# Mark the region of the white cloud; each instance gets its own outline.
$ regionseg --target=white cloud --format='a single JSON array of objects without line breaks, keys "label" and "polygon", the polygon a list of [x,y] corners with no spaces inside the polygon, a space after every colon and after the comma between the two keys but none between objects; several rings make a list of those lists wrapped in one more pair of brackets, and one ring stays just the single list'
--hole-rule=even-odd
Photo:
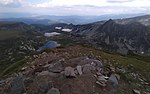
[{"label": "white cloud", "polygon": [[135,0],[131,2],[128,2],[120,4],[120,6],[123,5],[123,6],[136,7],[149,7],[150,9],[150,0]]},{"label": "white cloud", "polygon": [[[8,12],[10,11],[19,12],[26,12],[42,14],[57,15],[94,15],[109,14],[113,14],[130,13],[150,13],[150,0],[37,0],[33,2],[33,0],[31,3],[31,0],[0,0],[0,4],[6,5],[9,7],[5,8],[1,6],[0,7],[0,12],[4,11]],[[13,8],[15,9],[10,8],[10,5],[13,5],[18,4],[20,5],[19,8]]]},{"label": "white cloud", "polygon": [[5,5],[15,3],[20,3],[24,0],[0,0],[0,4],[4,4]]},{"label": "white cloud", "polygon": [[[101,7],[104,6],[122,6],[137,7],[150,7],[150,0],[38,0],[34,1],[34,4],[32,0],[4,0],[0,0],[0,4],[5,4],[3,5],[12,4],[19,3],[23,5],[21,6],[28,6],[41,7],[45,7],[43,8],[47,7],[60,6],[73,6],[78,5],[83,6],[88,5]],[[32,4],[31,2],[32,1]]]},{"label": "white cloud", "polygon": [[36,4],[33,6],[40,7],[45,7],[60,6],[68,6],[81,5],[79,6],[83,5],[82,6],[86,5],[97,6],[101,7],[104,6],[126,6],[133,7],[131,6],[136,7],[142,7],[147,6],[145,7],[149,6],[150,8],[150,0],[51,0],[49,1],[37,4]]},{"label": "white cloud", "polygon": [[101,0],[51,0],[53,1],[41,3],[36,5],[38,7],[46,7],[59,6],[70,6],[81,5],[79,6],[83,5],[82,6],[86,5],[99,6],[106,6],[109,4],[104,0],[99,1]]},{"label": "white cloud", "polygon": [[135,0],[133,0],[105,0],[108,2],[114,3],[118,3],[131,2]]}]

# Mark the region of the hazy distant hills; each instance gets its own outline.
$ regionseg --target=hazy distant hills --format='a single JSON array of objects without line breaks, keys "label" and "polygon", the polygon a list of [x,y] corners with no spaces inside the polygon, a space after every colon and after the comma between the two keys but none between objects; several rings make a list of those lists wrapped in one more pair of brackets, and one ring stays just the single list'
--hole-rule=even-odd
[{"label": "hazy distant hills", "polygon": [[103,20],[107,20],[111,18],[112,19],[117,19],[126,18],[133,17],[141,15],[144,15],[142,14],[119,14],[117,15],[111,14],[96,16],[81,16],[73,15],[67,16],[63,16],[47,15],[36,16],[33,14],[26,14],[28,13],[21,14],[15,13],[17,14],[13,13],[15,14],[7,13],[1,13],[0,16],[0,21],[8,21],[23,22],[29,24],[41,24],[48,25],[60,23],[64,23],[69,24],[71,23],[76,25],[77,24],[85,24],[94,22]]},{"label": "hazy distant hills", "polygon": [[39,24],[48,25],[53,24],[60,23],[60,22],[48,20],[49,19],[43,19],[29,18],[3,18],[5,19],[0,19],[2,21],[7,21],[11,22],[9,21],[16,22],[23,22],[29,24]]},{"label": "hazy distant hills", "polygon": [[26,24],[22,22],[0,22],[0,31],[13,31],[17,30],[17,31],[21,30],[22,31],[26,31],[31,29],[31,26]]}]

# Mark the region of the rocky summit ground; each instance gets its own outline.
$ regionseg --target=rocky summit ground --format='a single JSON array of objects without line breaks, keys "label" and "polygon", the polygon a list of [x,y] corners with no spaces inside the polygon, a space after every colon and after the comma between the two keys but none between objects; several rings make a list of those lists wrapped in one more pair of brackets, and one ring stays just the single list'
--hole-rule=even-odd
[{"label": "rocky summit ground", "polygon": [[[117,55],[115,55],[107,54],[103,52],[94,49],[78,46],[70,46],[72,47],[62,48],[58,48],[43,52],[41,54],[33,55],[33,61],[29,61],[21,68],[15,73],[11,74],[13,75],[8,75],[1,80],[0,81],[0,94],[150,94],[149,78],[149,74],[145,76],[145,71],[150,70],[148,69],[143,69],[143,71],[139,70],[135,71],[131,71],[135,69],[132,64],[128,64],[125,57]],[[137,63],[141,61],[135,60],[133,58],[133,61]],[[126,62],[127,65],[121,64],[123,65],[119,65],[123,62]],[[143,66],[139,66],[141,67],[135,67],[138,69]],[[119,56],[120,60],[116,58],[118,58]]]}]

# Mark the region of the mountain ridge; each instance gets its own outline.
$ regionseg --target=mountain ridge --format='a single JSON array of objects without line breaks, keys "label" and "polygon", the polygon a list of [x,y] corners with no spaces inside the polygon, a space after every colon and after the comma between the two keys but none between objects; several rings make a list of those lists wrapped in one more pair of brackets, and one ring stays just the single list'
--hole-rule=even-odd
[{"label": "mountain ridge", "polygon": [[[129,23],[123,24],[118,22],[118,20],[113,20],[111,19],[101,24],[96,24],[101,22],[92,23],[90,24],[77,26],[80,28],[76,28],[73,33],[74,34],[78,34],[84,36],[85,36],[85,41],[89,41],[92,44],[97,44],[94,46],[99,46],[103,45],[104,46],[103,48],[105,49],[105,46],[110,46],[114,47],[115,45],[115,49],[109,50],[111,51],[115,50],[116,51],[125,54],[127,54],[130,50],[134,52],[132,53],[140,53],[138,54],[145,52],[145,54],[149,54],[150,49],[148,48],[150,47],[149,43],[150,29],[149,31],[150,26],[146,24],[146,25],[142,23],[146,23],[144,21],[147,23],[147,20],[145,20],[150,18],[149,14],[148,16],[147,14],[146,19],[145,16],[140,16],[141,19],[137,20],[138,17],[135,18],[131,18],[130,17],[129,22],[128,19],[124,19],[120,21],[124,21]],[[149,23],[150,21],[148,19],[148,21]],[[140,20],[144,19],[143,21]],[[131,19],[133,20],[131,21],[130,21]],[[107,47],[106,48],[107,50]]]}]

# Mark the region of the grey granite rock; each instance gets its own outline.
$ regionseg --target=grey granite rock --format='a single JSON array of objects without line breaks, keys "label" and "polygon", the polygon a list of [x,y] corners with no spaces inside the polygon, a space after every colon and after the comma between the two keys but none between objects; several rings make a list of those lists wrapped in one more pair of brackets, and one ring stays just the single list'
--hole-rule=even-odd
[{"label": "grey granite rock", "polygon": [[52,88],[46,93],[49,94],[60,94],[60,91],[56,88]]},{"label": "grey granite rock", "polygon": [[133,93],[136,94],[141,94],[139,90],[133,89]]},{"label": "grey granite rock", "polygon": [[[45,94],[49,91],[48,90],[52,88],[52,82],[50,81],[48,82],[44,82],[46,83],[41,84],[40,88],[37,90],[35,94]],[[51,93],[50,92],[50,94],[51,94]]]},{"label": "grey granite rock", "polygon": [[70,76],[71,77],[75,77],[76,76],[74,70],[74,68],[73,68],[69,66],[70,67],[66,67],[65,70],[65,76],[68,76],[66,77]]},{"label": "grey granite rock", "polygon": [[21,76],[16,76],[18,77],[15,77],[12,81],[8,90],[8,94],[22,94],[25,90],[24,82]]},{"label": "grey granite rock", "polygon": [[80,75],[84,74],[82,72],[82,66],[78,65],[77,68],[77,70],[79,74]]},{"label": "grey granite rock", "polygon": [[51,64],[50,65],[48,69],[50,72],[59,73],[62,71],[63,71],[63,66],[62,62],[58,61],[58,62]]},{"label": "grey granite rock", "polygon": [[118,81],[116,75],[115,74],[111,74],[111,75],[108,80],[108,82],[109,82],[114,86],[118,85]]},{"label": "grey granite rock", "polygon": [[96,70],[96,68],[90,64],[85,64],[83,67],[83,73],[92,73],[90,72]]}]

